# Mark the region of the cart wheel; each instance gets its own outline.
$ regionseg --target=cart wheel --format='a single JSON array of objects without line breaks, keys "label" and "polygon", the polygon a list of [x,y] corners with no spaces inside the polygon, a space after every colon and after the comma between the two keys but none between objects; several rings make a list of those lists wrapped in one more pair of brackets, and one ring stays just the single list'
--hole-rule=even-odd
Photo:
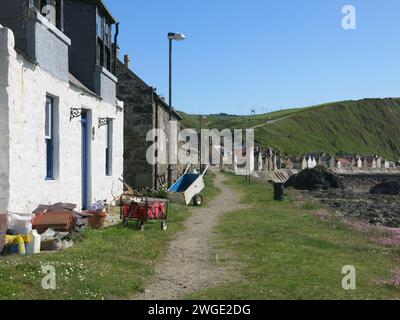
[{"label": "cart wheel", "polygon": [[128,219],[124,219],[123,222],[123,227],[126,227],[124,228],[128,227],[129,221]]},{"label": "cart wheel", "polygon": [[139,231],[144,231],[145,227],[144,229],[144,222],[143,221],[139,221],[137,226]]},{"label": "cart wheel", "polygon": [[163,221],[161,224],[161,230],[166,231],[168,229],[168,225],[167,221]]},{"label": "cart wheel", "polygon": [[196,194],[193,198],[193,204],[196,206],[201,206],[203,202],[203,198],[202,195],[198,194]]}]

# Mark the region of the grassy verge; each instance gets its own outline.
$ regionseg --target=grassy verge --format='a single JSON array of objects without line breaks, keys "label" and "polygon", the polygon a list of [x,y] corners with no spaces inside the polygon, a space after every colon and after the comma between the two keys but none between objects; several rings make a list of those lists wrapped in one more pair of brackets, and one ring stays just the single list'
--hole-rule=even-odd
[{"label": "grassy verge", "polygon": [[[183,230],[183,223],[189,213],[189,207],[171,204],[169,213],[170,217],[168,230],[164,232],[160,230],[160,224],[146,224],[146,231],[140,232],[135,230],[134,222],[129,228],[124,228],[120,225],[99,231],[89,230],[77,240],[74,247],[65,251],[50,253],[43,253],[39,255],[23,257],[16,255],[0,257],[0,299],[106,299],[130,297],[134,294],[143,290],[146,282],[153,274],[155,264],[162,255],[168,243],[178,231]],[[55,266],[57,290],[44,290],[41,285],[43,277],[42,268],[45,264]],[[210,200],[217,195],[218,191],[213,184],[214,176],[209,174],[205,180],[207,186],[204,192],[205,199]]]},{"label": "grassy verge", "polygon": [[215,176],[214,172],[208,171],[204,178],[204,181],[207,187],[206,187],[202,193],[202,194],[204,198],[204,204],[205,206],[209,206],[210,202],[215,198],[217,197],[220,192],[220,190],[216,187],[214,182]]},{"label": "grassy verge", "polygon": [[[391,299],[400,297],[400,289],[393,286],[386,286],[376,283],[380,280],[393,278],[392,272],[396,267],[399,250],[395,248],[389,248],[372,242],[368,233],[354,230],[337,220],[324,221],[316,214],[317,210],[314,204],[298,206],[293,195],[283,202],[272,202],[272,189],[257,181],[249,186],[242,177],[232,177],[228,180],[230,185],[241,190],[243,194],[243,202],[252,205],[252,209],[228,213],[223,216],[215,231],[218,235],[217,247],[222,263],[237,266],[238,274],[232,276],[232,282],[196,293],[188,298],[207,299],[374,299]],[[342,290],[342,268],[347,265],[355,266],[357,273],[357,289],[349,291]]]}]

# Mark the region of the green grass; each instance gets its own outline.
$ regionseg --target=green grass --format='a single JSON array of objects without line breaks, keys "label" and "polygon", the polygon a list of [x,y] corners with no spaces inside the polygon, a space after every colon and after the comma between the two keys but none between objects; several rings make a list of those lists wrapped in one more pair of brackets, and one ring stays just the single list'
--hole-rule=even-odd
[{"label": "green grass", "polygon": [[204,178],[204,181],[207,187],[206,187],[202,193],[202,194],[204,198],[204,204],[205,206],[209,206],[209,205],[213,199],[217,197],[220,192],[220,190],[216,187],[214,182],[215,176],[214,172],[208,171]]},{"label": "green grass", "polygon": [[[280,121],[254,129],[256,143],[264,147],[270,146],[278,149],[283,153],[291,155],[323,151],[331,153],[345,153],[378,154],[395,161],[400,158],[400,136],[398,132],[398,124],[400,120],[400,99],[392,99],[366,99],[358,101],[347,101],[331,103],[308,108],[284,110],[264,115],[248,116],[211,116],[202,122],[204,127],[220,129],[226,128],[231,129],[243,129],[253,127],[265,123],[267,119],[283,119]],[[199,125],[198,117],[183,114],[184,119],[183,124],[196,129]]]},{"label": "green grass", "polygon": [[[169,215],[169,227],[167,231],[160,231],[160,223],[147,224],[144,232],[136,231],[134,221],[128,228],[124,228],[120,225],[99,231],[89,230],[77,240],[73,248],[61,252],[47,253],[42,253],[38,255],[23,257],[16,255],[0,257],[0,300],[7,299],[96,299],[102,299],[127,298],[139,292],[143,291],[146,283],[153,274],[155,264],[165,251],[167,245],[177,232],[183,229],[183,223],[189,213],[189,207],[171,204]],[[56,269],[56,278],[57,290],[44,290],[41,286],[41,281],[45,275],[41,273],[41,265],[53,265]],[[218,190],[214,185],[214,176],[210,174],[205,178],[206,188],[203,194],[206,201],[210,201],[218,194]]]},{"label": "green grass", "polygon": [[[370,235],[354,231],[337,221],[324,222],[314,214],[316,210],[315,204],[306,201],[306,205],[299,205],[289,198],[283,202],[272,201],[272,189],[257,181],[249,186],[242,177],[231,177],[229,184],[243,193],[243,203],[247,203],[254,208],[224,214],[215,230],[217,237],[216,245],[221,265],[235,266],[237,273],[226,284],[213,287],[191,295],[191,299],[299,299],[391,299],[400,297],[400,288],[378,285],[376,281],[392,279],[392,272],[398,264],[394,257],[398,257],[399,250],[378,245],[369,240]],[[342,277],[341,270],[345,265],[354,265],[357,271],[357,289],[353,291],[346,291],[341,288]]]}]

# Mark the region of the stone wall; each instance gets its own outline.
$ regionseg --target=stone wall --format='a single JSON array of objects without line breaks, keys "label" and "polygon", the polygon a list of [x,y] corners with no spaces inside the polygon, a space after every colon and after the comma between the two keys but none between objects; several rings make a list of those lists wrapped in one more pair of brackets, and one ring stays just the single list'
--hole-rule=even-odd
[{"label": "stone wall", "polygon": [[[122,62],[118,61],[116,71],[118,79],[117,92],[117,97],[124,101],[124,177],[127,183],[133,187],[138,189],[147,187],[154,188],[160,187],[157,181],[168,183],[167,170],[168,165],[160,165],[154,166],[148,163],[146,156],[147,150],[154,142],[146,142],[146,136],[149,131],[156,128],[164,128],[166,133],[169,131],[169,108],[155,92],[153,88],[148,85],[128,68]],[[177,179],[182,172],[182,166],[173,165],[173,182]],[[178,117],[174,113],[173,120],[177,121]]]},{"label": "stone wall", "polygon": [[[163,130],[167,136],[167,146],[168,145],[169,120],[169,108],[164,101],[159,97],[156,102],[157,114],[158,124],[155,123],[155,127]],[[184,171],[183,169],[185,166],[177,164],[172,165],[172,182],[176,182]],[[157,166],[157,176],[162,180],[168,181],[168,165],[161,165],[161,164]],[[177,129],[179,134],[180,128],[180,123],[178,118],[174,115],[171,119],[177,123]]]},{"label": "stone wall", "polygon": [[[112,193],[118,195],[122,190],[122,185],[119,180],[123,171],[123,112],[118,110],[115,104],[108,103],[76,85],[61,80],[47,72],[39,65],[34,64],[15,52],[13,48],[13,40],[8,29],[0,29],[0,59],[1,63],[0,90],[3,99],[0,100],[0,108],[3,112],[8,110],[9,146],[5,138],[1,140],[0,150],[1,164],[9,157],[9,170],[2,169],[9,178],[7,207],[7,211],[24,213],[31,212],[40,204],[50,204],[58,202],[69,202],[77,204],[80,210],[82,199],[82,146],[81,123],[79,118],[70,120],[70,108],[76,108],[89,110],[92,130],[90,155],[91,189],[90,202],[107,199],[109,201],[113,200]],[[58,113],[58,147],[59,161],[57,161],[58,173],[55,180],[46,181],[45,117],[46,95],[53,96]],[[98,118],[113,118],[113,176],[106,176],[105,169],[106,127],[98,127]],[[0,121],[0,132],[7,131],[7,121],[2,117]],[[4,88],[5,79],[8,79],[8,87]],[[3,190],[0,199],[4,198]],[[8,49],[4,51],[5,43]],[[8,64],[3,62],[8,59]]]}]

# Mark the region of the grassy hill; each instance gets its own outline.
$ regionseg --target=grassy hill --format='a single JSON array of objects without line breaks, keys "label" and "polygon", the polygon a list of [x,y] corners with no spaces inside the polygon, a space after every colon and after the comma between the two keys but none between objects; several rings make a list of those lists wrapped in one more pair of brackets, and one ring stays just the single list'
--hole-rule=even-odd
[{"label": "grassy hill", "polygon": [[[356,152],[362,154],[380,154],[385,157],[395,160],[400,159],[400,98],[389,98],[385,99],[367,99],[356,101],[347,101],[331,103],[308,108],[284,110],[262,115],[247,116],[212,115],[202,120],[203,127],[222,129],[222,128],[241,129],[255,127],[256,142],[264,147],[268,146],[275,147],[287,154],[297,154],[321,151],[333,153],[342,152]],[[183,125],[190,128],[199,128],[199,116],[189,115],[182,113],[184,120]]]}]

